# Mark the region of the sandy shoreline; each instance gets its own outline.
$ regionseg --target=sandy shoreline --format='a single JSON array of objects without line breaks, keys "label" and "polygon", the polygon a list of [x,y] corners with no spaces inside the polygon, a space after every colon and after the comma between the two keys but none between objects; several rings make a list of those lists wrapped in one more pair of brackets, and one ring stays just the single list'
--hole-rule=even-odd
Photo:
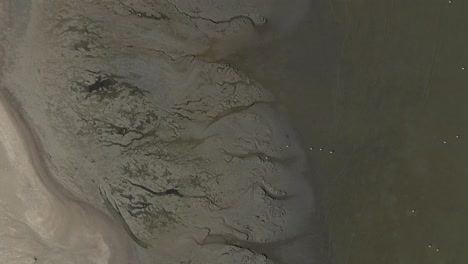
[{"label": "sandy shoreline", "polygon": [[[11,218],[16,224],[25,224],[31,228],[31,242],[35,236],[38,243],[47,248],[47,251],[38,250],[33,248],[25,248],[11,259],[4,260],[3,257],[9,255],[2,251],[0,260],[12,263],[17,259],[23,259],[33,255],[38,263],[78,263],[82,261],[99,264],[104,263],[138,263],[132,252],[132,247],[125,232],[112,220],[92,207],[83,203],[68,193],[52,179],[45,165],[40,148],[19,112],[13,105],[11,97],[5,95],[3,90],[0,100],[2,130],[1,145],[8,150],[7,154],[2,154],[3,159],[7,156],[8,161],[2,160],[2,197],[1,201],[3,206],[2,217]],[[5,173],[5,162],[11,162],[11,170]],[[4,246],[13,248],[18,247],[13,244],[2,245],[2,249]],[[4,229],[13,227],[1,226],[0,238]],[[23,196],[36,202],[24,200]],[[66,251],[71,251],[73,255],[67,255]],[[10,239],[14,238],[15,234],[10,234]],[[11,193],[12,188],[17,193]],[[57,249],[56,245],[60,245]]]},{"label": "sandy shoreline", "polygon": [[[320,226],[315,219],[314,195],[306,176],[310,174],[305,153],[286,119],[277,111],[274,98],[266,89],[228,63],[212,62],[205,52],[212,47],[210,40],[221,43],[237,37],[236,28],[249,32],[253,23],[264,24],[263,16],[249,14],[259,11],[252,6],[233,6],[229,12],[212,8],[208,2],[199,5],[207,12],[198,17],[185,2],[176,3],[154,2],[155,8],[142,3],[132,6],[116,1],[98,1],[84,5],[74,1],[34,2],[24,36],[10,38],[9,62],[3,83],[20,103],[32,129],[39,137],[25,136],[27,146],[42,142],[31,156],[44,188],[69,210],[58,226],[75,225],[70,230],[72,236],[84,228],[90,230],[102,230],[103,241],[123,241],[123,244],[108,245],[123,256],[111,255],[116,259],[131,258],[133,243],[142,263],[275,263],[315,263],[322,257],[306,248],[319,246],[323,241]],[[229,54],[230,48],[217,45],[216,57]],[[73,220],[85,217],[90,221],[83,227]],[[98,211],[94,206],[118,222],[118,226]],[[73,245],[78,248],[85,245],[78,237]]]},{"label": "sandy shoreline", "polygon": [[[0,263],[93,263],[97,264],[114,263],[139,263],[137,257],[126,233],[113,220],[90,205],[84,203],[67,191],[59,184],[51,176],[44,159],[45,155],[39,142],[32,133],[32,129],[24,117],[24,113],[16,99],[3,86],[0,92],[0,169],[1,173],[0,178]],[[0,6],[0,28],[6,30],[9,26],[10,1],[1,1]],[[5,57],[4,49],[0,46],[0,69],[2,69]]]}]

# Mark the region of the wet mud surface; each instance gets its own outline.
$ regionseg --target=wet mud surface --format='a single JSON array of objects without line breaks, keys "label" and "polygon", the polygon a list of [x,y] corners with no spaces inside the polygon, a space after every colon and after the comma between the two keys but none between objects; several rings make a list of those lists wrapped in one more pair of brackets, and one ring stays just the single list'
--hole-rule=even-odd
[{"label": "wet mud surface", "polygon": [[[19,103],[13,108],[24,116],[30,132],[17,136],[18,142],[34,136],[41,147],[27,155],[42,157],[41,168],[47,168],[51,186],[42,182],[36,192],[62,205],[49,207],[51,216],[63,209],[71,219],[93,219],[85,230],[93,230],[102,224],[118,233],[118,244],[109,243],[103,230],[103,241],[89,238],[65,243],[73,234],[65,233],[56,240],[69,246],[99,243],[111,249],[124,247],[117,252],[138,256],[139,263],[457,263],[466,259],[466,173],[466,84],[467,80],[465,14],[468,6],[460,1],[356,1],[289,1],[285,4],[267,0],[249,1],[171,1],[115,0],[4,1],[0,2],[0,44],[1,87]],[[40,242],[24,247],[45,254],[50,244]],[[44,259],[27,253],[17,263],[39,263]],[[26,221],[26,234],[40,236],[41,225],[34,226]],[[23,179],[34,179],[37,168],[25,164],[30,170]],[[72,230],[80,230],[80,221],[69,221]],[[12,239],[1,246],[7,248],[18,240]],[[103,258],[95,263],[116,263]],[[67,194],[54,194],[54,188]]]},{"label": "wet mud surface", "polygon": [[[110,250],[94,263],[115,263],[128,260],[118,254],[139,257],[129,263],[314,263],[324,257],[324,252],[305,250],[308,246],[322,243],[319,225],[310,230],[311,221],[318,223],[313,190],[306,178],[310,167],[286,116],[278,110],[274,96],[260,84],[221,59],[231,51],[222,44],[239,38],[238,33],[252,32],[252,25],[266,23],[261,9],[253,5],[214,5],[208,1],[198,3],[197,9],[184,1],[84,1],[34,1],[31,6],[26,20],[16,19],[2,34],[2,45],[5,51],[1,86],[15,98],[38,141],[42,146],[43,166],[50,170],[50,178],[80,204],[63,213],[66,219],[94,218],[85,214],[105,213],[85,224],[86,228],[101,230],[99,223],[109,223],[106,228],[114,228],[120,237],[108,240],[105,235],[114,233],[103,229],[103,246]],[[62,238],[86,245],[92,240],[74,235],[80,229],[64,219],[56,224],[69,227],[71,233],[60,234]],[[9,4],[9,18],[16,17],[10,2],[2,1]],[[69,263],[82,263],[86,260],[68,258]],[[90,204],[93,208],[80,209],[82,204]]]}]

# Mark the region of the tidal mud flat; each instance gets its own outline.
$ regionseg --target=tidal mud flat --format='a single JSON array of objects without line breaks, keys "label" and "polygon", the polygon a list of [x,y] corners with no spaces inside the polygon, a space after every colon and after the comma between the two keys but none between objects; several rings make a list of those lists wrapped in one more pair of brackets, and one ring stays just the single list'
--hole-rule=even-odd
[{"label": "tidal mud flat", "polygon": [[[116,222],[90,205],[83,202],[59,185],[51,175],[45,163],[45,157],[46,153],[42,151],[42,146],[32,134],[20,105],[2,83],[0,93],[0,244],[0,262],[5,263],[109,263],[140,263],[127,234]],[[11,20],[7,19],[11,8],[9,1],[2,1],[0,15],[1,27],[5,32],[11,25]],[[0,62],[4,62],[6,54],[4,47],[0,55]],[[0,78],[5,78],[2,72]],[[0,68],[5,65],[0,64]]]},{"label": "tidal mud flat", "polygon": [[9,263],[139,263],[133,247],[129,242],[129,237],[117,223],[91,206],[80,201],[57,184],[44,165],[43,153],[28,128],[17,107],[13,106],[13,100],[3,89],[0,99],[0,119],[2,125],[0,129],[0,147],[1,151],[0,160],[1,167],[0,210],[0,262]]},{"label": "tidal mud flat", "polygon": [[[238,1],[200,1],[196,3],[185,1],[62,1],[32,1],[27,16],[10,16],[10,27],[0,35],[5,57],[1,84],[19,104],[33,132],[41,143],[43,160],[57,186],[46,189],[50,192],[59,186],[71,194],[66,195],[76,206],[68,206],[65,215],[75,220],[74,213],[90,221],[84,228],[101,230],[100,224],[117,232],[103,231],[103,244],[109,246],[109,254],[94,263],[118,263],[130,257],[129,263],[326,263],[328,252],[316,210],[313,189],[307,178],[311,173],[305,153],[272,94],[249,76],[223,60],[250,39],[249,34],[268,34],[269,1],[248,4]],[[86,246],[94,240],[78,237],[80,226],[60,236]],[[9,12],[23,9],[11,7],[24,1],[10,2]],[[117,236],[111,244],[105,236],[112,233]],[[84,263],[70,258],[68,263]],[[61,207],[51,206],[52,212]]]},{"label": "tidal mud flat", "polygon": [[452,263],[465,262],[468,257],[465,247],[468,243],[467,212],[468,195],[463,186],[467,186],[466,163],[468,143],[466,139],[468,94],[465,88],[468,82],[467,48],[468,3],[463,1],[343,1],[339,0],[312,2],[305,18],[284,37],[241,52],[231,57],[232,63],[258,80],[275,94],[276,99],[285,105],[302,141],[313,161],[320,165],[320,191],[332,245],[331,263]]}]

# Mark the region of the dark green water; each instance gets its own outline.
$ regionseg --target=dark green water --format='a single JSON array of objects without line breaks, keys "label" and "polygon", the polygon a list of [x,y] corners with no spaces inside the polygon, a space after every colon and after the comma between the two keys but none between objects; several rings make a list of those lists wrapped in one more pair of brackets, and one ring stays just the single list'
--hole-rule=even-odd
[{"label": "dark green water", "polygon": [[307,148],[316,167],[321,182],[319,195],[330,230],[331,246],[330,256],[333,264],[438,263],[468,263],[468,2],[459,0],[412,0],[391,0],[319,1],[313,3],[307,16],[292,33],[259,49],[246,51],[237,59],[237,63],[275,93],[286,107]]}]

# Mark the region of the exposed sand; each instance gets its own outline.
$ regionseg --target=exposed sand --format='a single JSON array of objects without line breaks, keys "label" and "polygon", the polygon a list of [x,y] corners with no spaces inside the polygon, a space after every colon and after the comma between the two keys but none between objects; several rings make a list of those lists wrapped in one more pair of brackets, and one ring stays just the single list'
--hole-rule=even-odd
[{"label": "exposed sand", "polygon": [[[53,230],[38,220],[34,227],[56,244],[71,247],[69,253],[91,245],[101,245],[101,250],[92,252],[106,261],[105,245],[109,246],[110,256],[109,264],[119,263],[133,257],[127,237],[131,238],[142,263],[198,263],[253,263],[323,263],[323,232],[318,220],[312,188],[306,179],[311,173],[305,154],[285,116],[281,114],[271,93],[229,64],[219,60],[244,47],[252,39],[252,34],[261,34],[267,42],[271,24],[265,26],[264,12],[251,3],[237,4],[243,1],[201,1],[196,4],[197,12],[188,1],[62,1],[34,1],[27,19],[31,21],[17,33],[6,34],[7,60],[2,83],[20,102],[31,127],[44,147],[42,156],[51,173],[39,173],[44,187],[37,192],[44,196],[49,190],[50,212],[45,217],[66,209]],[[113,218],[120,227],[102,225],[110,222],[97,211],[79,202],[60,188],[52,178],[61,186]],[[80,217],[88,219],[90,225],[81,226],[82,221],[72,221]],[[48,243],[43,252],[56,252]],[[96,235],[86,239],[84,230]],[[108,237],[114,229],[118,231],[113,239]],[[122,244],[110,245],[109,241],[122,241]],[[66,231],[61,231],[67,224],[74,225]],[[17,20],[22,16],[12,15]]]},{"label": "exposed sand", "polygon": [[139,263],[134,256],[126,234],[111,220],[91,207],[80,202],[68,194],[51,179],[44,165],[39,148],[20,115],[3,94],[0,98],[0,171],[0,263],[93,263],[97,264],[116,263]]},{"label": "exposed sand", "polygon": [[[75,198],[54,181],[45,165],[41,148],[34,137],[20,112],[21,110],[15,100],[6,90],[2,89],[0,95],[0,263],[18,264],[35,263],[65,264],[92,263],[96,264],[119,263],[140,263],[134,253],[127,234],[112,220],[97,210]],[[0,1],[0,29],[6,30],[9,26],[9,1]],[[4,51],[2,46],[0,50],[0,70],[3,65]]]}]

